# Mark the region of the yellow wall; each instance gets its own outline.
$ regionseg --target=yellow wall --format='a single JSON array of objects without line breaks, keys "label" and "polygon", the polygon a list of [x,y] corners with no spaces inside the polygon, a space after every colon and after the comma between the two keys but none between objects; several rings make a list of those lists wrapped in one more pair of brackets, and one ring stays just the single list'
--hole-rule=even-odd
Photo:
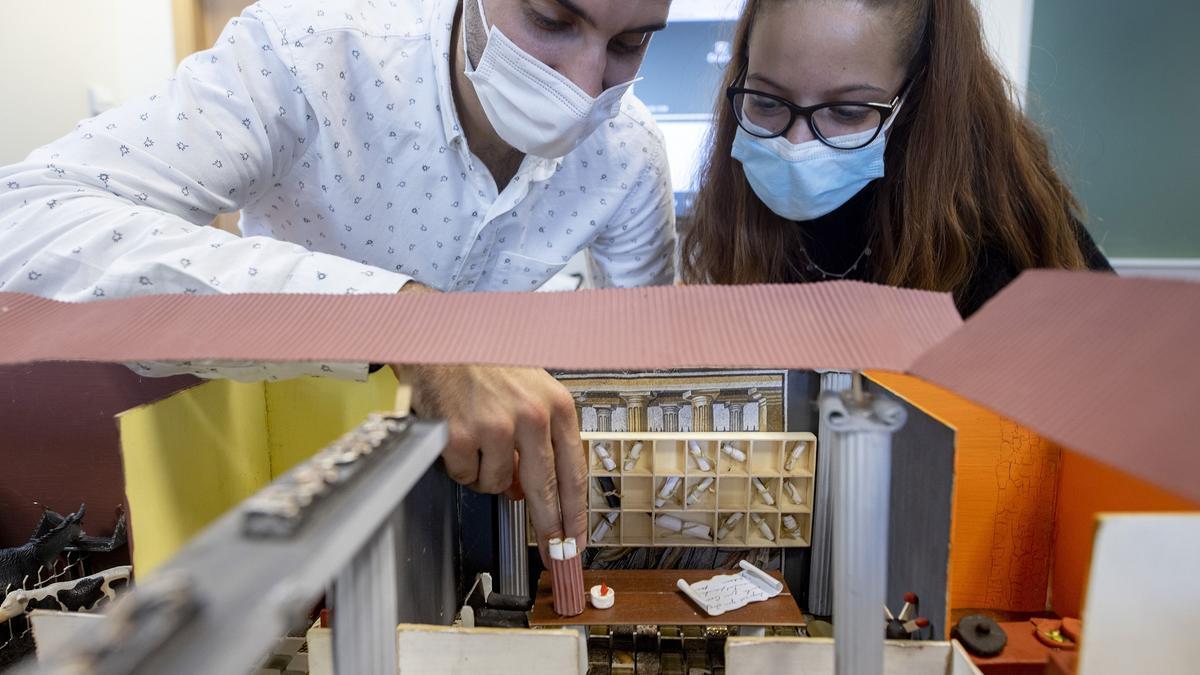
[{"label": "yellow wall", "polygon": [[275,383],[239,383],[218,379],[119,415],[126,490],[129,503],[133,562],[139,573],[147,573],[167,560],[190,538],[222,514],[360,422],[370,413],[392,409],[397,382],[389,369],[384,369],[363,383],[307,378]]}]

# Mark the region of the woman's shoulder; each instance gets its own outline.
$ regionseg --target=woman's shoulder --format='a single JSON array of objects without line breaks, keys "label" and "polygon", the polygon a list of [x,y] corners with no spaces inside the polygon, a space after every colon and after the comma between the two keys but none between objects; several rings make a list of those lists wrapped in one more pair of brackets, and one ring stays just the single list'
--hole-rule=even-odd
[{"label": "woman's shoulder", "polygon": [[[956,301],[959,311],[964,317],[968,317],[1015,279],[1023,270],[999,244],[992,242],[985,242],[980,248],[975,258],[974,269],[965,289],[956,294]],[[1073,215],[1071,221],[1085,267],[1090,271],[1112,272],[1113,268],[1106,257],[1096,244],[1087,228]]]}]

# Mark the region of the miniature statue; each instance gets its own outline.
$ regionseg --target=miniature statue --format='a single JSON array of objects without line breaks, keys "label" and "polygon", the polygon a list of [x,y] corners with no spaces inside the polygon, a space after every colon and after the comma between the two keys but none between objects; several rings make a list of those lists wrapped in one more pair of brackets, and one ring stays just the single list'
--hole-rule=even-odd
[{"label": "miniature statue", "polygon": [[48,509],[43,511],[42,517],[27,543],[17,547],[0,550],[0,589],[23,589],[28,579],[37,581],[38,571],[49,565],[66,551],[95,552],[110,552],[126,544],[125,515],[121,513],[112,537],[92,537],[85,535],[80,524],[85,514],[85,504],[75,512],[65,517]]},{"label": "miniature statue", "polygon": [[20,589],[9,592],[0,604],[0,622],[5,622],[24,614],[32,609],[55,609],[66,611],[92,610],[104,599],[113,600],[116,596],[114,585],[120,582],[128,584],[133,568],[127,565],[112,568],[83,578],[51,584],[40,588],[29,590]]}]

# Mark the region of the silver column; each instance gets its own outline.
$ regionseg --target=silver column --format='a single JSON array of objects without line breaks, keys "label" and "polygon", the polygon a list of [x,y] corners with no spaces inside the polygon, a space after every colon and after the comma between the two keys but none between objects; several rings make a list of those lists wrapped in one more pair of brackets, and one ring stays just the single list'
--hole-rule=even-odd
[{"label": "silver column", "polygon": [[528,567],[525,502],[512,500],[502,495],[497,498],[499,541],[498,592],[529,599]]},{"label": "silver column", "polygon": [[834,511],[834,574],[835,674],[840,675],[883,675],[883,630],[882,609],[886,599],[891,447],[892,435],[903,426],[907,414],[900,405],[888,399],[866,397],[858,395],[825,393],[821,401],[822,418],[835,436],[833,501]]},{"label": "silver column", "polygon": [[[832,588],[832,562],[833,530],[832,503],[830,486],[832,481],[832,459],[836,451],[834,444],[834,435],[824,420],[825,415],[822,409],[818,429],[818,455],[816,468],[814,497],[808,608],[811,613],[821,616],[827,616],[833,613]],[[847,372],[828,371],[821,373],[821,398],[827,393],[836,393],[849,391],[851,387],[851,374]]]}]

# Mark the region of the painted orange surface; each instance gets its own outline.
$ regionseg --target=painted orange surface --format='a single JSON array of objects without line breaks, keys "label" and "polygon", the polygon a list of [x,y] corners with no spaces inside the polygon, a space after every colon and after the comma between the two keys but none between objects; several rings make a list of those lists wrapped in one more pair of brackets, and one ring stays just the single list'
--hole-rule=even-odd
[{"label": "painted orange surface", "polygon": [[955,476],[948,576],[948,609],[981,608],[1018,612],[1034,612],[1046,609],[1053,547],[1055,502],[1059,481],[1060,449],[1031,431],[946,390],[913,377],[872,372],[869,377],[955,431]]},{"label": "painted orange surface", "polygon": [[1151,512],[1200,510],[1200,504],[1183,499],[1102,463],[1069,450],[1063,451],[1055,531],[1052,594],[1053,610],[1063,616],[1081,616],[1091,557],[1097,514],[1113,512]]}]

